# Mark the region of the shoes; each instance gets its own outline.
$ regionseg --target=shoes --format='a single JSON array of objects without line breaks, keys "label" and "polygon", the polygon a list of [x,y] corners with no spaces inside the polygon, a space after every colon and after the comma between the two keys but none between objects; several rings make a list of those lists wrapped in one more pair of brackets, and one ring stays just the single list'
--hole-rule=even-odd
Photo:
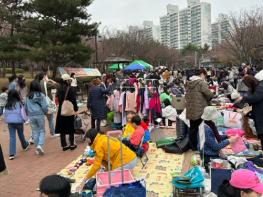
[{"label": "shoes", "polygon": [[24,148],[24,151],[27,151],[29,149],[30,143],[27,143],[29,144],[25,147],[27,148]]},{"label": "shoes", "polygon": [[28,140],[29,144],[29,145],[33,145],[34,143],[33,139],[31,138]]},{"label": "shoes", "polygon": [[71,148],[68,146],[64,147],[63,146],[63,151],[69,150]]},{"label": "shoes", "polygon": [[70,150],[73,150],[77,148],[77,145],[73,145],[75,146],[70,146]]},{"label": "shoes", "polygon": [[10,155],[9,158],[9,160],[11,160],[15,159],[15,155]]},{"label": "shoes", "polygon": [[40,145],[39,146],[38,144],[37,149],[36,151],[40,154],[38,155],[44,155],[44,151]]},{"label": "shoes", "polygon": [[55,138],[60,136],[60,134],[51,134],[51,138]]}]

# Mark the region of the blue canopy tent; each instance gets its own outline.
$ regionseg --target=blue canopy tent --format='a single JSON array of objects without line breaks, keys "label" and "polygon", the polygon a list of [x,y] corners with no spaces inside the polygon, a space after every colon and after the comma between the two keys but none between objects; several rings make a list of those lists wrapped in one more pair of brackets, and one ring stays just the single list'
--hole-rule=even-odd
[{"label": "blue canopy tent", "polygon": [[131,64],[125,68],[124,71],[130,71],[141,70],[145,70],[145,67],[141,65],[137,64]]}]

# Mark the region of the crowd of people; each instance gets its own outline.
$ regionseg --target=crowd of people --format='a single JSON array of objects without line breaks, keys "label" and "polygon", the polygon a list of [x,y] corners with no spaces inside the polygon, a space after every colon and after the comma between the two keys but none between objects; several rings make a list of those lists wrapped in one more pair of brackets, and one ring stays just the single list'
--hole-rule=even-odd
[{"label": "crowd of people", "polygon": [[[207,169],[211,158],[220,158],[220,151],[225,147],[237,141],[237,137],[220,136],[215,121],[219,115],[218,109],[211,105],[211,100],[221,95],[228,97],[236,106],[241,108],[248,104],[252,107],[252,111],[246,115],[254,120],[257,136],[263,148],[263,71],[256,67],[245,64],[230,69],[206,68],[187,70],[170,70],[164,67],[159,67],[152,71],[138,71],[126,74],[119,70],[114,73],[103,74],[101,78],[93,79],[88,89],[87,102],[87,110],[91,115],[91,128],[85,136],[89,146],[95,151],[95,161],[86,177],[87,181],[100,170],[101,166],[107,167],[106,163],[110,157],[111,170],[115,170],[120,168],[131,169],[135,167],[140,154],[147,151],[149,147],[151,125],[160,124],[155,120],[162,118],[161,124],[170,126],[176,123],[178,115],[183,112],[172,105],[173,96],[185,97],[185,105],[186,119],[190,122],[188,135],[190,150],[202,152],[201,157]],[[75,129],[74,125],[75,117],[80,111],[77,104],[77,82],[74,72],[70,75],[64,73],[58,81],[50,80],[46,72],[40,72],[30,84],[28,91],[24,76],[10,76],[8,87],[3,87],[0,96],[0,110],[8,127],[10,135],[9,152],[9,159],[13,160],[16,155],[16,133],[17,133],[23,149],[27,151],[30,145],[34,143],[37,155],[44,155],[45,133],[45,118],[47,118],[51,137],[60,136],[62,151],[73,150],[77,147],[74,140]],[[263,187],[251,172],[240,170],[232,174],[231,180],[220,187],[221,196],[255,196],[263,194]],[[57,196],[70,196],[70,185],[61,177],[55,175],[47,177],[41,181],[40,188],[41,192],[46,195],[55,194],[57,189],[51,182],[63,182],[64,191]],[[111,138],[108,147],[107,136],[101,130],[102,122],[107,119],[110,127],[114,129],[123,129],[122,139],[123,167],[120,161],[120,141]],[[69,117],[62,114],[64,102],[69,101],[72,105],[74,112]],[[200,147],[200,140],[198,134],[201,123],[205,124],[205,139],[204,146]],[[24,123],[29,123],[32,131],[31,137],[28,141],[24,135]],[[248,178],[240,182],[237,177],[241,175]],[[111,156],[107,156],[109,147]],[[56,114],[56,123],[54,121]]]}]

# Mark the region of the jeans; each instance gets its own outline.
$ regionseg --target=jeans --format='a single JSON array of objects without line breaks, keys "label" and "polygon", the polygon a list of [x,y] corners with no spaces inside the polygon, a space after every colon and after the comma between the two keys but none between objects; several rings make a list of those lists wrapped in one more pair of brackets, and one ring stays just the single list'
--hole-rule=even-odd
[{"label": "jeans", "polygon": [[[135,159],[134,159],[128,163],[123,165],[123,169],[132,169],[136,166],[138,158],[136,156]],[[121,167],[118,168],[114,170],[121,170]]]},{"label": "jeans", "polygon": [[23,149],[24,149],[28,146],[28,142],[25,140],[23,128],[23,123],[15,124],[15,123],[13,124],[8,124],[9,132],[10,136],[9,151],[9,155],[16,155],[16,131],[17,131],[19,139],[21,143]]},{"label": "jeans", "polygon": [[190,120],[190,124],[189,137],[189,142],[190,148],[193,150],[191,151],[196,151],[198,150],[197,146],[198,142],[198,137],[199,127],[202,122],[202,119],[199,119],[195,120]]},{"label": "jeans", "polygon": [[[61,145],[63,147],[67,147],[66,134],[61,133],[60,135]],[[68,134],[69,136],[69,138],[70,146],[74,146],[74,133]]]},{"label": "jeans", "polygon": [[96,129],[99,133],[100,131],[100,126],[101,120],[99,119],[94,119],[91,115],[91,128],[94,129],[95,129],[95,122],[96,124]]},{"label": "jeans", "polygon": [[40,116],[36,116],[30,117],[30,123],[32,131],[33,141],[34,139],[34,144],[37,148],[37,146],[41,146],[41,148],[44,144],[45,138],[45,119],[44,115],[38,115]]},{"label": "jeans", "polygon": [[53,135],[55,134],[54,119],[54,114],[52,113],[53,114],[48,114],[46,115],[49,125],[50,134]]}]

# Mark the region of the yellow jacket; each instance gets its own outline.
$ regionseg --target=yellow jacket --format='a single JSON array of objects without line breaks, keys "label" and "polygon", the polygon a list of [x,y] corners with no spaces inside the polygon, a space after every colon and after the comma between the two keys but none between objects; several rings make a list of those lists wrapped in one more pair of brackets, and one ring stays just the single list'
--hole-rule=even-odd
[{"label": "yellow jacket", "polygon": [[[106,165],[107,163],[108,157],[107,140],[107,136],[105,135],[97,134],[97,135],[91,147],[94,150],[95,154],[95,159],[93,164],[86,177],[88,179],[94,176],[96,173],[101,167],[101,165]],[[111,138],[110,141],[110,158],[111,170],[121,167],[121,162],[120,157],[121,159],[120,148],[120,142],[119,140],[115,138]],[[131,161],[136,158],[136,154],[127,147],[127,146],[123,145],[122,147],[123,151],[123,165],[127,164]]]},{"label": "yellow jacket", "polygon": [[133,123],[128,122],[125,127],[123,134],[123,138],[128,138],[132,135],[135,130],[132,124]]}]

